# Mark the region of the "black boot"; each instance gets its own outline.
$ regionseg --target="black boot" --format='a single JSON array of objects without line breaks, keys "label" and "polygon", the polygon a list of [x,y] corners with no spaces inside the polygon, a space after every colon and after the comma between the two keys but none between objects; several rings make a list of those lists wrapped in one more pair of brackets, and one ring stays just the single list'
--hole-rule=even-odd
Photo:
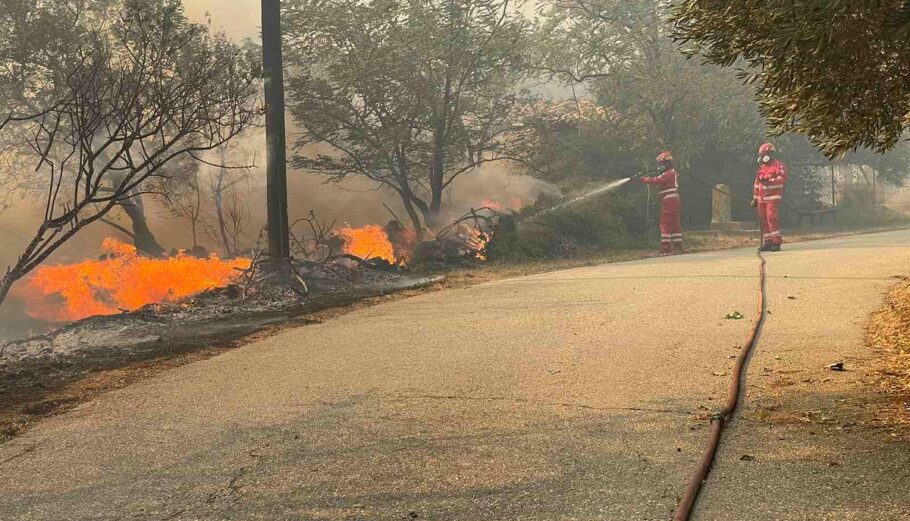
[{"label": "black boot", "polygon": [[780,252],[781,250],[781,245],[779,244],[775,244],[771,245],[768,251],[775,252]]},{"label": "black boot", "polygon": [[766,252],[771,251],[772,245],[770,244],[763,244],[759,247],[758,251],[761,252]]}]

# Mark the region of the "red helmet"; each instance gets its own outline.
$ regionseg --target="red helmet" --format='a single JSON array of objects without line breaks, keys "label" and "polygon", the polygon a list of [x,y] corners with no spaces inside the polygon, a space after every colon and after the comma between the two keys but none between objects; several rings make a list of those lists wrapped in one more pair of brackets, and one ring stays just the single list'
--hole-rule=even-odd
[{"label": "red helmet", "polygon": [[759,153],[760,156],[768,154],[772,152],[776,152],[776,150],[775,146],[771,143],[766,143],[760,146]]},{"label": "red helmet", "polygon": [[672,162],[673,160],[672,153],[669,151],[664,151],[658,155],[656,159],[658,163],[663,163]]}]

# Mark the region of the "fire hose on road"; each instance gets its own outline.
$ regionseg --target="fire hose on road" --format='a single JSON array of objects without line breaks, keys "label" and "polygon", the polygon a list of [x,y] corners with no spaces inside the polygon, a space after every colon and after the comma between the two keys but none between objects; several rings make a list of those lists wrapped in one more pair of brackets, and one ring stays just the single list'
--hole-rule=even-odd
[{"label": "fire hose on road", "polygon": [[[675,512],[673,521],[690,521],[692,510],[701,491],[716,457],[724,427],[731,422],[736,412],[743,391],[747,366],[756,347],[767,315],[766,302],[766,262],[760,250],[757,254],[759,259],[758,319],[754,322],[747,340],[744,344],[737,358],[727,400],[724,407],[712,413],[709,440]],[[542,213],[560,209],[612,190],[629,182],[633,178],[625,178],[610,183],[587,194],[556,206]],[[760,226],[760,241],[764,234],[764,224],[756,208],[757,220]],[[713,185],[692,175],[685,175],[689,178],[717,190]],[[752,201],[732,193],[726,192],[731,197],[746,201]],[[648,209],[650,208],[650,191]]]},{"label": "fire hose on road", "polygon": [[[758,318],[753,324],[748,337],[737,358],[727,400],[724,407],[712,414],[709,440],[675,512],[673,521],[689,521],[695,503],[715,460],[724,427],[732,420],[738,407],[745,382],[746,370],[750,359],[756,348],[767,314],[766,289],[766,261],[760,250],[757,254],[759,261]],[[760,237],[764,236],[763,222],[756,209],[757,220],[760,226]],[[693,176],[686,176],[709,186],[710,184]],[[734,197],[744,199],[734,194],[728,194]]]},{"label": "fire hose on road", "polygon": [[766,316],[766,262],[760,251],[757,255],[760,261],[759,270],[758,309],[760,315],[753,325],[747,340],[743,346],[737,358],[727,400],[723,408],[712,414],[710,435],[708,444],[680,501],[674,516],[673,521],[688,521],[695,503],[716,457],[723,429],[732,419],[737,409],[745,382],[745,374],[748,363],[757,345]]}]

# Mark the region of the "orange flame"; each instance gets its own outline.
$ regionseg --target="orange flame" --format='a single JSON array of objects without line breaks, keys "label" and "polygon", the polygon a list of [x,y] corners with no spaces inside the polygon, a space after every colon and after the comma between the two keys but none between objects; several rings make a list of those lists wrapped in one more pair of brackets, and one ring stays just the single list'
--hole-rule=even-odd
[{"label": "orange flame", "polygon": [[230,284],[240,276],[239,269],[247,269],[252,261],[248,259],[222,260],[214,255],[205,260],[181,254],[163,259],[152,259],[141,257],[134,247],[109,237],[101,245],[105,256],[100,260],[90,260],[75,264],[38,267],[16,294],[25,302],[25,311],[32,317],[51,322],[62,322],[76,320],[90,316],[115,314],[125,310],[135,310],[151,303],[172,303],[203,291]]},{"label": "orange flame", "polygon": [[359,228],[345,227],[338,230],[338,235],[344,239],[345,243],[343,249],[345,253],[366,259],[371,258],[381,258],[393,263],[396,259],[394,248],[385,229],[377,225],[370,225]]},{"label": "orange flame", "polygon": [[473,256],[478,260],[483,261],[487,261],[486,248],[491,239],[489,235],[479,230],[471,228],[466,238],[468,247],[473,251]]},{"label": "orange flame", "polygon": [[503,210],[503,205],[496,201],[489,199],[485,199],[480,202],[480,207],[487,207],[497,211]]}]

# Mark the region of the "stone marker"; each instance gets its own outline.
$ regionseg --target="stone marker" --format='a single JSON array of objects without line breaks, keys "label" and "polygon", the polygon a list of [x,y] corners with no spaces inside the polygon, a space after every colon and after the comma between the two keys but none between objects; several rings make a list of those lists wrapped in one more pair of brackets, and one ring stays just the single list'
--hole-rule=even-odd
[{"label": "stone marker", "polygon": [[712,191],[712,219],[711,230],[733,232],[754,230],[755,226],[754,222],[733,221],[732,209],[733,201],[732,190],[730,186],[725,184],[717,184]]},{"label": "stone marker", "polygon": [[724,230],[729,228],[732,221],[732,190],[727,184],[717,184],[712,192],[712,229]]}]

